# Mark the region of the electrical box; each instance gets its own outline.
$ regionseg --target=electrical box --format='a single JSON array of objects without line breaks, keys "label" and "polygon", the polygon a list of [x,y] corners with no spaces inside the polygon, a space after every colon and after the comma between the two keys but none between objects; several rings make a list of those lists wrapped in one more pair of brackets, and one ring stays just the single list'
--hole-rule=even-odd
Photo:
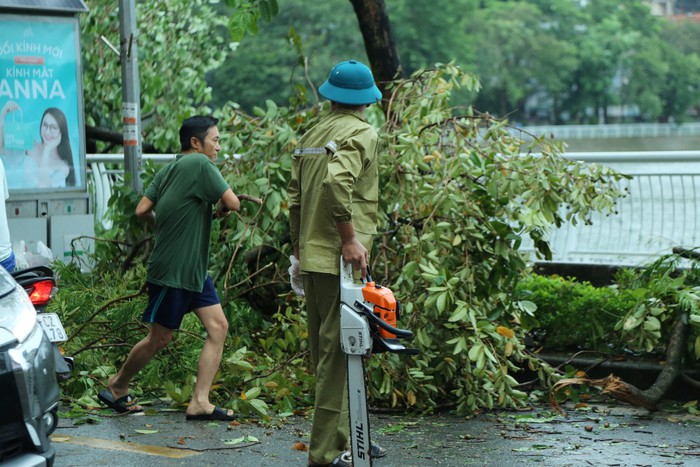
[{"label": "electrical box", "polygon": [[77,263],[82,270],[87,271],[91,269],[91,265],[86,257],[94,252],[94,218],[92,214],[79,215],[74,214],[72,215],[52,215],[49,219],[50,245],[55,259],[61,260],[65,263]]}]

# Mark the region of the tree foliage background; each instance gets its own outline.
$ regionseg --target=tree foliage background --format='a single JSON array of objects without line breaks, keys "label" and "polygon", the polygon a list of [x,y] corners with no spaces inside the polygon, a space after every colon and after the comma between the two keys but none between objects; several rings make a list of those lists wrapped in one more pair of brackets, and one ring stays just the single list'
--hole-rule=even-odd
[{"label": "tree foliage background", "polygon": [[[610,105],[639,109],[625,121],[683,121],[697,116],[700,91],[696,78],[700,71],[700,25],[690,21],[675,22],[652,15],[643,1],[591,0],[583,7],[571,0],[480,1],[474,0],[438,0],[428,3],[403,0],[386,0],[405,76],[438,62],[454,61],[480,78],[483,87],[478,94],[460,90],[454,99],[520,123],[599,123],[613,120],[605,114]],[[240,2],[148,0],[138,3],[140,75],[145,139],[162,152],[173,152],[173,133],[184,116],[206,105],[217,109],[231,101],[249,112],[269,99],[282,106],[307,93],[313,102],[314,90],[334,63],[352,57],[368,61],[351,4],[346,0],[330,0],[310,4],[301,0]],[[81,16],[87,124],[119,130],[121,118],[120,70],[118,57],[99,39],[104,35],[112,44],[119,45],[118,4],[103,0],[89,0],[90,13]],[[112,149],[104,144],[99,151]]]},{"label": "tree foliage background", "polygon": [[[370,359],[370,393],[374,404],[430,411],[442,406],[454,406],[461,413],[497,406],[522,406],[528,400],[511,373],[527,365],[547,385],[557,374],[526,350],[522,338],[537,323],[532,302],[514,297],[517,285],[527,270],[524,241],[546,258],[549,253],[547,230],[565,222],[588,222],[591,210],[611,212],[620,193],[615,183],[623,176],[601,166],[566,160],[560,143],[534,135],[524,135],[472,103],[516,112],[531,93],[549,92],[565,108],[577,109],[573,94],[585,110],[610,98],[607,87],[617,71],[607,51],[590,38],[575,43],[577,32],[557,26],[565,21],[603,20],[590,10],[571,8],[570,2],[487,2],[438,0],[432,16],[420,2],[387,1],[404,51],[406,77],[391,84],[388,106],[371,110],[370,119],[381,133],[381,225],[371,260],[376,279],[389,285],[406,305],[404,326],[415,331],[420,355],[407,360],[390,354]],[[214,390],[217,400],[245,414],[289,413],[309,405],[313,386],[306,360],[304,304],[289,292],[286,259],[290,253],[286,188],[290,170],[290,155],[299,137],[323,115],[328,103],[318,102],[315,90],[333,61],[363,54],[348,4],[335,0],[309,5],[290,0],[279,7],[271,0],[247,3],[231,0],[217,10],[206,1],[146,0],[138,3],[142,101],[146,137],[164,151],[173,150],[180,121],[192,113],[212,110],[221,120],[223,153],[239,155],[221,161],[222,172],[235,191],[264,197],[263,206],[250,206],[214,227],[210,268],[233,331]],[[77,355],[78,376],[66,383],[66,394],[76,402],[76,409],[96,406],[95,391],[125,358],[127,349],[148,332],[139,320],[144,304],[143,282],[151,232],[131,215],[139,195],[121,186],[110,200],[114,228],[100,233],[93,272],[87,276],[71,266],[62,269],[62,292],[52,304],[69,327],[68,352]],[[118,43],[115,6],[104,0],[91,0],[91,12],[82,19],[84,53],[87,122],[117,128],[120,120],[119,63],[111,51],[96,40],[101,34]],[[149,396],[165,398],[176,405],[188,402],[203,330],[189,316],[174,342],[135,379],[134,392],[146,400]],[[536,59],[521,44],[539,45],[548,44],[547,58],[562,60],[561,69]],[[430,47],[415,25],[423,22],[441,48]],[[616,22],[644,10],[626,6],[613,16]],[[578,87],[591,91],[572,93],[565,70],[572,70]],[[588,45],[587,66],[569,53]],[[495,68],[478,56],[487,53],[501,62]],[[158,168],[147,165],[145,185]],[[543,13],[561,15],[548,26]],[[434,59],[444,63],[424,68],[422,61]],[[613,4],[600,0],[597,15]],[[465,68],[448,59],[454,56],[467,62]],[[599,77],[584,74],[594,63]],[[516,7],[517,20],[505,12]],[[562,37],[546,34],[560,29]],[[278,18],[290,21],[279,27]]]},{"label": "tree foliage background", "polygon": [[[204,109],[205,104],[210,100],[212,91],[205,78],[206,73],[223,64],[229,50],[236,46],[229,39],[227,19],[214,11],[208,0],[194,0],[185,2],[168,0],[150,0],[136,3],[138,27],[139,76],[141,95],[141,109],[145,138],[163,152],[174,152],[179,146],[177,132],[180,122],[186,117]],[[119,50],[120,40],[118,2],[106,0],[91,0],[87,2],[91,12],[80,17],[83,58],[83,77],[86,124],[120,130],[122,118],[121,76],[120,59],[99,37],[103,36]],[[111,149],[103,145],[99,150]]]},{"label": "tree foliage background", "polygon": [[[456,96],[461,100],[469,97],[478,109],[522,123],[606,123],[614,118],[605,114],[609,106],[638,106],[638,114],[627,117],[627,121],[682,121],[697,115],[700,92],[695,78],[700,71],[697,45],[700,41],[700,25],[690,21],[673,22],[669,19],[652,16],[648,5],[641,1],[593,0],[584,3],[567,0],[482,1],[472,0],[436,0],[428,3],[405,0],[385,0],[405,76],[438,62],[446,63],[453,60],[480,77],[483,87],[477,95],[461,90]],[[224,64],[208,76],[217,106],[231,99],[249,110],[267,98],[283,105],[292,94],[290,83],[305,85],[307,80],[301,71],[290,72],[297,64],[297,54],[289,44],[290,28],[303,40],[305,55],[310,63],[309,76],[311,82],[320,83],[334,62],[352,57],[367,61],[351,5],[347,0],[330,0],[313,4],[299,0],[288,0],[280,4],[280,14],[260,26],[260,34],[243,37],[239,48],[230,54]]]}]

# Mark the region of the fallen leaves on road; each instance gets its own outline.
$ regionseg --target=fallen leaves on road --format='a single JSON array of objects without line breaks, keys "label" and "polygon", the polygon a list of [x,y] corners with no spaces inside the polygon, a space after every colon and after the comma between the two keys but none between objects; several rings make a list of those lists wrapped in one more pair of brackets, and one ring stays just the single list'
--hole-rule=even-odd
[{"label": "fallen leaves on road", "polygon": [[247,435],[245,436],[244,436],[228,440],[222,440],[224,445],[231,446],[240,444],[245,443],[254,443],[252,444],[259,443],[259,439],[251,435]]},{"label": "fallen leaves on road", "polygon": [[194,436],[183,436],[185,437],[180,437],[177,442],[177,444],[181,445],[185,445],[187,439],[194,439]]}]

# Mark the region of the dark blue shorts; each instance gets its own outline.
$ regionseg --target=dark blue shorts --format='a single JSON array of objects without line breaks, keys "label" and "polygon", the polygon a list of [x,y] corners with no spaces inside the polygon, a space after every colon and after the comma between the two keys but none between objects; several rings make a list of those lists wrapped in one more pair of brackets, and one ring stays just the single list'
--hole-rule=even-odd
[{"label": "dark blue shorts", "polygon": [[202,293],[159,285],[148,282],[147,285],[149,300],[147,307],[142,317],[143,321],[149,323],[157,323],[169,329],[178,329],[186,313],[190,311],[221,303],[211,278],[207,275]]}]

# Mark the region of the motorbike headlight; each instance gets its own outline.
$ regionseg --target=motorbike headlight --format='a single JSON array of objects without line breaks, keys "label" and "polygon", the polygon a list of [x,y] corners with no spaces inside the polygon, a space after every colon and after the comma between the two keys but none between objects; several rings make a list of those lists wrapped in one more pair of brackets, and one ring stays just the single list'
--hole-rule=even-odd
[{"label": "motorbike headlight", "polygon": [[34,328],[37,322],[36,311],[25,291],[18,284],[15,288],[0,296],[0,327],[5,328],[15,336],[19,342],[23,342],[29,335]]}]

